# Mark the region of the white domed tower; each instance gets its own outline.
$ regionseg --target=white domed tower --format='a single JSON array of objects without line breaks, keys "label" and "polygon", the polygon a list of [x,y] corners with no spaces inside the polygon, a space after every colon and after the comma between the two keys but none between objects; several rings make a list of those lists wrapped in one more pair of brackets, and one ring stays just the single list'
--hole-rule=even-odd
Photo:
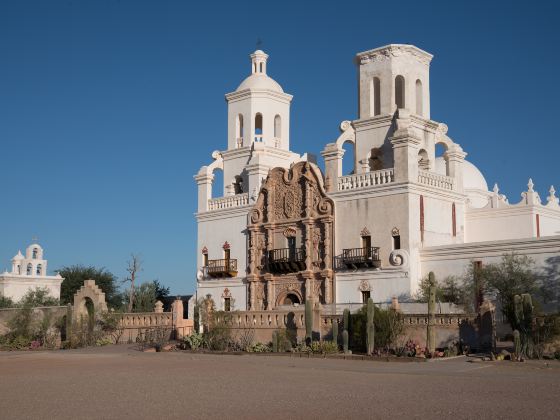
[{"label": "white domed tower", "polygon": [[[267,74],[267,65],[268,55],[259,49],[251,54],[251,73],[238,87],[235,91],[225,95],[228,106],[228,135],[227,150],[215,151],[212,156],[214,160],[210,165],[203,166],[195,177],[199,187],[199,212],[209,209],[208,202],[212,196],[224,197],[245,194],[255,197],[270,169],[276,167],[288,167],[300,157],[289,150],[290,108],[292,96],[284,92],[281,86]],[[223,193],[213,191],[214,170],[223,170]]]},{"label": "white domed tower", "polygon": [[255,142],[262,143],[267,146],[285,150],[289,150],[289,129],[290,107],[292,95],[286,94],[278,83],[267,75],[267,65],[268,55],[260,49],[251,54],[251,73],[239,86],[236,91],[226,95],[226,100],[228,104],[228,150],[251,146]]}]

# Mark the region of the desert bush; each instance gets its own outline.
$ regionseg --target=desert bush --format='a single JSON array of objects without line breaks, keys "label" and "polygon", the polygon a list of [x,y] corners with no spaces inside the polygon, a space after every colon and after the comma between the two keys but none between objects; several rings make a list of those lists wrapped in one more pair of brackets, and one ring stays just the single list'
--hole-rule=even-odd
[{"label": "desert bush", "polygon": [[155,326],[157,327],[152,327],[138,330],[138,334],[136,340],[139,350],[143,350],[148,347],[154,347],[156,351],[160,351],[164,345],[168,343],[171,337],[172,329],[168,327],[160,326]]},{"label": "desert bush", "polygon": [[[375,348],[387,351],[397,343],[397,339],[402,335],[404,328],[403,319],[401,313],[392,309],[383,309],[375,306],[374,324],[375,326]],[[350,316],[350,327],[351,347],[354,352],[365,352],[367,341],[366,326],[367,309],[365,306],[358,311]]]},{"label": "desert bush", "polygon": [[247,347],[246,351],[248,352],[257,353],[271,352],[272,350],[270,346],[266,344],[258,342],[257,342],[248,347]]}]

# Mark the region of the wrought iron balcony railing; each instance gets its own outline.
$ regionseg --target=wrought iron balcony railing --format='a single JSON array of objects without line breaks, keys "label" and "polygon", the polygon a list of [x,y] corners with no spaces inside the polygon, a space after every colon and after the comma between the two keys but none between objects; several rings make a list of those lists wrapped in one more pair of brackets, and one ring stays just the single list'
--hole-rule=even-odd
[{"label": "wrought iron balcony railing", "polygon": [[207,272],[208,276],[216,278],[217,277],[233,277],[237,276],[237,259],[222,259],[218,260],[208,260]]},{"label": "wrought iron balcony railing", "polygon": [[276,249],[268,251],[267,266],[270,272],[280,273],[295,272],[305,270],[305,252],[303,249],[289,248],[285,248],[281,249]]},{"label": "wrought iron balcony railing", "polygon": [[344,249],[341,255],[335,257],[335,269],[346,269],[369,268],[379,268],[381,264],[379,256],[379,247],[366,247],[362,248]]}]

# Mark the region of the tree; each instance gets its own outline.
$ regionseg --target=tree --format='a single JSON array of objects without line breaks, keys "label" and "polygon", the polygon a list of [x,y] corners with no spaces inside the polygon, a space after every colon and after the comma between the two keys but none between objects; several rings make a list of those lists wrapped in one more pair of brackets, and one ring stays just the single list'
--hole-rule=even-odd
[{"label": "tree", "polygon": [[533,295],[542,294],[542,281],[533,270],[534,266],[534,261],[527,256],[511,253],[503,256],[500,262],[490,264],[480,267],[472,266],[467,275],[465,281],[467,289],[470,293],[471,298],[479,300],[478,295],[494,295],[500,304],[502,312],[514,330],[516,328],[515,323],[515,312],[514,299],[515,295],[521,295],[527,293]]},{"label": "tree", "polygon": [[133,308],[135,293],[135,281],[138,274],[142,269],[141,267],[142,263],[138,255],[131,254],[131,260],[128,261],[128,266],[126,270],[130,275],[125,279],[125,282],[130,282],[130,287],[128,293],[128,312],[132,312]]},{"label": "tree", "polygon": [[160,300],[161,301],[168,296],[169,296],[170,292],[170,288],[163,286],[157,279],[152,282],[155,288],[155,294],[156,300]]},{"label": "tree", "polygon": [[[459,305],[464,305],[470,303],[469,287],[459,278],[455,276],[447,276],[442,282],[436,281],[436,302],[447,302]],[[420,280],[419,289],[415,296],[416,300],[423,303],[427,303],[429,294],[429,280],[427,275],[426,277]]]},{"label": "tree", "polygon": [[119,308],[122,304],[122,297],[118,290],[117,279],[112,273],[103,268],[97,268],[92,266],[72,265],[56,270],[64,279],[61,286],[61,296],[60,298],[61,304],[73,303],[74,294],[83,286],[85,280],[91,279],[95,280],[96,284],[105,294],[105,298],[108,306],[112,308]]},{"label": "tree", "polygon": [[59,300],[50,295],[48,287],[41,288],[36,286],[36,288],[28,290],[24,296],[21,299],[18,306],[25,307],[30,307],[32,308],[44,306],[59,306]]},{"label": "tree", "polygon": [[[131,306],[129,300],[128,304],[129,312],[153,312],[156,300],[156,288],[153,282],[147,282],[141,284],[134,289],[133,296],[133,303]],[[128,296],[131,296],[130,289],[128,292]]]}]

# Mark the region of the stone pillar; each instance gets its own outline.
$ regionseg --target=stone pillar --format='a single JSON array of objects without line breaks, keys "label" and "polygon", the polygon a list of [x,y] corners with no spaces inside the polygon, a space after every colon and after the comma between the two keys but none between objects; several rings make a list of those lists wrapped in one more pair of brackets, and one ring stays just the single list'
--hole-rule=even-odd
[{"label": "stone pillar", "polygon": [[194,177],[197,183],[198,187],[198,212],[204,212],[208,210],[208,200],[212,198],[212,185],[214,178],[213,174],[209,174],[205,172],[206,167],[203,167],[199,173]]},{"label": "stone pillar", "polygon": [[329,143],[321,153],[324,159],[325,163],[325,176],[329,178],[330,182],[330,185],[326,192],[332,192],[337,191],[338,177],[342,176],[342,158],[345,152],[343,149],[339,149],[336,143]]},{"label": "stone pillar", "polygon": [[369,159],[366,158],[359,161],[360,165],[360,173],[366,173],[370,171],[369,163]]},{"label": "stone pillar", "polygon": [[250,309],[251,311],[255,311],[257,306],[256,291],[256,280],[251,278],[250,283]]},{"label": "stone pillar", "polygon": [[463,152],[461,147],[455,144],[450,150],[446,151],[444,155],[448,168],[448,176],[453,177],[455,181],[455,190],[459,192],[464,192],[463,173],[463,163],[467,154]]},{"label": "stone pillar", "polygon": [[311,219],[304,221],[305,227],[305,237],[304,241],[305,247],[305,266],[307,271],[313,271],[312,262],[312,254],[313,250],[312,237],[312,227],[313,223]]},{"label": "stone pillar", "polygon": [[155,302],[154,311],[156,313],[163,313],[163,303],[159,300]]},{"label": "stone pillar", "polygon": [[266,310],[270,310],[274,309],[275,296],[274,289],[273,281],[273,277],[270,273],[266,273],[268,274],[265,274],[264,278],[266,282],[266,299],[267,301]]},{"label": "stone pillar", "polygon": [[411,127],[410,112],[405,109],[398,109],[399,118],[396,121],[397,129],[390,141],[393,145],[394,157],[394,164],[395,182],[418,182],[418,155],[421,139],[416,136]]}]

